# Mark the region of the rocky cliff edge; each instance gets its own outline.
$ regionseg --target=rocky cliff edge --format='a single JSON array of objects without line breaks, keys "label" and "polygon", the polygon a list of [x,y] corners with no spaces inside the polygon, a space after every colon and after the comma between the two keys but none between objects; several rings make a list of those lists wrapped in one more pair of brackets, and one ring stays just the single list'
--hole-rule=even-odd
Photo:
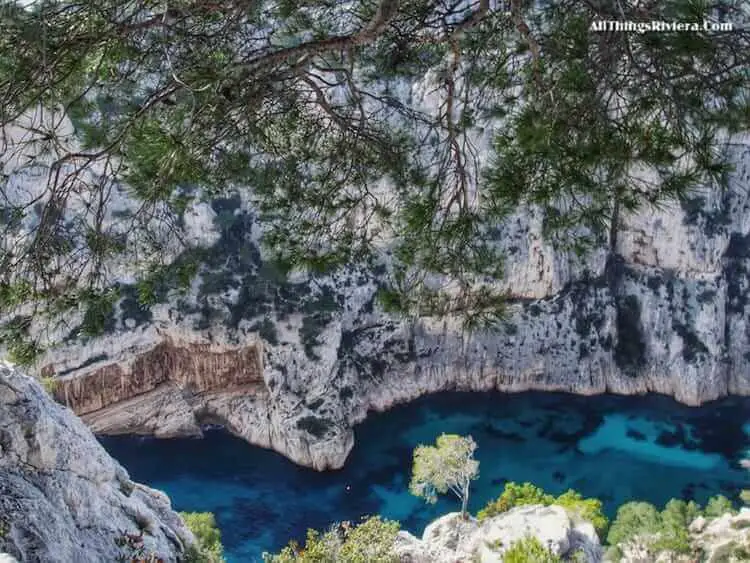
[{"label": "rocky cliff edge", "polygon": [[0,550],[22,562],[65,563],[98,563],[145,554],[154,554],[166,562],[179,562],[186,548],[195,540],[163,493],[131,481],[126,471],[106,453],[86,426],[69,410],[53,401],[36,381],[0,363]]}]

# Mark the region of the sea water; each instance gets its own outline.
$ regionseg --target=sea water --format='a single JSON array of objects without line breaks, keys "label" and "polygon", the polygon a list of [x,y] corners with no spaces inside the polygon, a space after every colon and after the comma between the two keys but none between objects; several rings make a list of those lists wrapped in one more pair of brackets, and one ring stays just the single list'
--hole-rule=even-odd
[{"label": "sea water", "polygon": [[560,493],[570,488],[601,499],[610,517],[623,502],[642,499],[660,506],[673,497],[703,501],[713,494],[723,494],[735,500],[741,488],[750,487],[750,475],[738,465],[750,446],[750,399],[730,398],[692,409],[661,396],[629,397],[602,396],[592,397],[544,393],[440,393],[371,417],[355,429],[356,445],[342,470],[321,473],[297,466],[276,453],[250,445],[219,430],[207,431],[204,439],[158,439],[137,437],[101,437],[104,447],[129,470],[131,478],[167,492],[176,511],[213,511],[220,527],[228,563],[260,561],[262,551],[277,551],[291,539],[303,540],[307,528],[326,529],[333,521],[356,521],[365,515],[377,514],[400,521],[402,527],[418,535],[433,518],[459,507],[457,500],[446,495],[435,505],[428,505],[408,492],[412,449],[417,445],[431,443],[443,432],[472,436],[478,445],[479,475],[472,488],[470,509],[475,512],[500,494],[506,481],[531,482],[551,493]]}]

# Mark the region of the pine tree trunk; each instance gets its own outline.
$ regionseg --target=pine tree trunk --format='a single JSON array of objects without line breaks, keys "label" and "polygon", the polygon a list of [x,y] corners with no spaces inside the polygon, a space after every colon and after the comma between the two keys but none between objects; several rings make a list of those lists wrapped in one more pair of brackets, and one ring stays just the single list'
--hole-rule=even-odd
[{"label": "pine tree trunk", "polygon": [[463,497],[462,502],[461,515],[462,519],[466,520],[468,515],[467,514],[467,508],[469,497],[469,487],[467,483],[463,491]]}]

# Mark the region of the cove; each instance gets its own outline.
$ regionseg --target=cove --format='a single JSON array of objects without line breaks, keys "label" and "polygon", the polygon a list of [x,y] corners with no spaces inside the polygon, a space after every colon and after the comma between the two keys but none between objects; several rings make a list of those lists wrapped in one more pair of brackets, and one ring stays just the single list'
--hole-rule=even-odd
[{"label": "cove", "polygon": [[620,504],[632,500],[645,500],[660,506],[673,497],[705,502],[709,496],[721,493],[735,500],[740,489],[750,487],[749,474],[738,465],[750,446],[750,398],[728,398],[693,409],[662,396],[622,397],[608,395],[588,397],[554,393],[523,393],[519,394],[446,392],[426,397],[380,414],[373,414],[356,429],[356,444],[343,470],[320,473],[294,465],[279,454],[249,445],[221,430],[208,430],[204,439],[158,439],[128,436],[99,438],[104,447],[129,470],[132,479],[167,492],[178,511],[212,511],[217,518],[229,563],[260,561],[262,551],[277,551],[292,538],[303,539],[307,528],[326,529],[334,520],[358,520],[362,515],[377,514],[400,521],[402,527],[418,535],[433,518],[458,508],[454,499],[443,498],[435,505],[426,505],[408,492],[412,450],[418,443],[431,443],[442,432],[472,435],[477,442],[481,476],[473,485],[470,509],[474,512],[499,495],[506,481],[530,481],[555,494],[571,488],[602,500],[610,518]]}]

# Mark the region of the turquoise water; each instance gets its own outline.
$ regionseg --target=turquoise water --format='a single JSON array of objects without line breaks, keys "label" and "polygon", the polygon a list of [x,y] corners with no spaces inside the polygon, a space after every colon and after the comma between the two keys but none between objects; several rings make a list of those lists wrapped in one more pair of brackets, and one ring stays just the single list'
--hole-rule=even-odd
[{"label": "turquoise water", "polygon": [[215,512],[230,563],[259,561],[262,551],[279,549],[291,538],[303,539],[307,527],[322,529],[335,520],[356,520],[363,515],[378,513],[401,522],[402,526],[417,534],[437,515],[458,507],[449,497],[430,507],[407,492],[412,450],[417,444],[431,442],[442,432],[472,435],[479,445],[480,477],[473,488],[470,507],[474,512],[499,494],[507,480],[532,482],[555,494],[572,487],[585,495],[600,497],[610,515],[621,503],[640,498],[661,505],[674,496],[704,502],[710,495],[722,493],[735,499],[741,487],[750,487],[749,474],[737,465],[750,445],[750,399],[727,399],[699,408],[686,408],[665,397],[582,397],[560,394],[443,393],[371,417],[356,429],[357,443],[344,469],[322,474],[296,466],[278,454],[249,445],[218,430],[208,432],[205,439],[160,440],[132,437],[101,437],[104,447],[128,469],[133,479],[166,491],[177,510]]}]

